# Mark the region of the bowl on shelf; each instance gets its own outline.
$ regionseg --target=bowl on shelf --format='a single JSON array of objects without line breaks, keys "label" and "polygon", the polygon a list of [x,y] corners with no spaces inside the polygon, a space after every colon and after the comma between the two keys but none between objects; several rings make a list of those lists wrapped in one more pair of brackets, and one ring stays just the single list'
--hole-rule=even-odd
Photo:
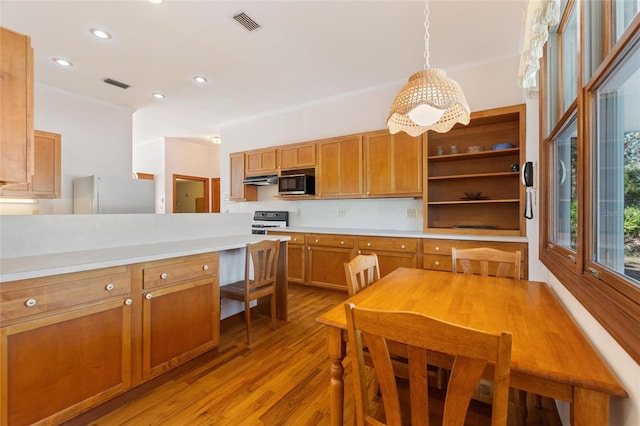
[{"label": "bowl on shelf", "polygon": [[494,150],[499,150],[513,148],[515,147],[515,145],[511,143],[501,143],[493,145],[491,149]]},{"label": "bowl on shelf", "polygon": [[464,192],[465,196],[466,199],[473,200],[477,200],[482,198],[482,192]]},{"label": "bowl on shelf", "polygon": [[474,146],[470,146],[467,148],[467,152],[470,153],[472,153],[484,151],[484,147],[482,146],[476,145]]}]

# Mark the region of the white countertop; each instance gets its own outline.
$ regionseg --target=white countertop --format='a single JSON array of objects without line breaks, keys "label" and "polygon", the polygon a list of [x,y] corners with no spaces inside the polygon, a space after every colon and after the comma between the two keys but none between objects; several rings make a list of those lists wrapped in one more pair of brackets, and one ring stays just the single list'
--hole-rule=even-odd
[{"label": "white countertop", "polygon": [[[265,239],[265,235],[247,235],[226,236],[138,245],[105,248],[99,249],[9,258],[0,259],[0,283],[33,278],[137,263],[176,257],[242,248],[248,243],[254,242]],[[289,240],[287,236],[278,239]]]},{"label": "white countertop", "polygon": [[332,228],[319,227],[292,227],[273,229],[275,231],[283,231],[299,233],[339,234],[346,235],[392,237],[396,237],[432,239],[448,239],[478,241],[511,242],[528,242],[527,237],[515,236],[502,236],[486,234],[479,234],[475,235],[465,234],[426,234],[419,231],[408,231],[385,229]]}]

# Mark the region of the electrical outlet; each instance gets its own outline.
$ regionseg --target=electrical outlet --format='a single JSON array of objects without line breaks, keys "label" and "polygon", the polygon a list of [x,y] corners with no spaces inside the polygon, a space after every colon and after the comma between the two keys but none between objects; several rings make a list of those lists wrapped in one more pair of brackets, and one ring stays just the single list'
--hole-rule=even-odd
[{"label": "electrical outlet", "polygon": [[423,210],[419,208],[419,209],[416,210],[417,214],[417,217],[422,217],[423,215]]},{"label": "electrical outlet", "polygon": [[338,216],[341,217],[345,217],[346,215],[346,211],[343,209],[339,209],[338,212]]},{"label": "electrical outlet", "polygon": [[407,209],[407,217],[411,218],[415,218],[416,216],[416,209]]}]

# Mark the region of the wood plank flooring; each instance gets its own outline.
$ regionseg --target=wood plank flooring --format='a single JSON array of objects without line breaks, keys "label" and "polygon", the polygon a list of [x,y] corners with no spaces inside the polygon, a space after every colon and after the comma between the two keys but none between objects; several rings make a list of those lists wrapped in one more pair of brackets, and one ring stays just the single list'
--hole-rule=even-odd
[{"label": "wood plank flooring", "polygon": [[[277,330],[271,331],[268,315],[252,314],[253,348],[246,347],[244,322],[236,319],[222,323],[219,347],[171,371],[68,422],[67,425],[265,425],[330,425],[329,368],[324,328],[315,322],[316,316],[348,298],[346,293],[292,285],[289,291],[289,322],[279,321]],[[528,426],[560,425],[553,401],[543,400],[543,409],[529,409],[531,421],[526,422]],[[345,423],[350,424],[354,415],[350,362],[345,364]]]}]

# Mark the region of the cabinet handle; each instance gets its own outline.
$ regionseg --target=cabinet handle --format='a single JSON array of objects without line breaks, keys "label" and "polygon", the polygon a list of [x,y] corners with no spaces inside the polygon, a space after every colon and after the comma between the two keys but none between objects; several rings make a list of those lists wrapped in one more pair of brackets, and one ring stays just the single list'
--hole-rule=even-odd
[{"label": "cabinet handle", "polygon": [[317,239],[316,238],[315,243],[319,243],[319,240]]},{"label": "cabinet handle", "polygon": [[124,302],[126,306],[132,305],[133,302],[131,298],[126,298]]},{"label": "cabinet handle", "polygon": [[371,247],[371,243],[370,242],[366,244],[368,245],[366,246]]},{"label": "cabinet handle", "polygon": [[147,300],[150,300],[152,298],[152,294],[151,293],[147,293],[145,296],[146,301]]},{"label": "cabinet handle", "polygon": [[362,253],[361,250],[358,250],[357,253],[360,254]]},{"label": "cabinet handle", "polygon": [[297,242],[297,238],[293,238],[293,241],[296,242]]},{"label": "cabinet handle", "polygon": [[37,300],[33,298],[26,300],[25,305],[28,307],[32,307],[36,305],[37,304]]},{"label": "cabinet handle", "polygon": [[110,283],[105,286],[105,290],[110,291],[112,291],[114,289],[114,285],[111,283]]},{"label": "cabinet handle", "polygon": [[344,241],[341,241],[340,244],[343,245],[344,245]]},{"label": "cabinet handle", "polygon": [[405,249],[405,245],[403,245],[405,244],[401,245],[401,249]]},{"label": "cabinet handle", "polygon": [[434,265],[435,263],[435,266],[440,266],[440,261],[435,261]]},{"label": "cabinet handle", "polygon": [[164,280],[165,279],[167,279],[168,275],[167,273],[162,273],[160,276],[160,278]]},{"label": "cabinet handle", "polygon": [[202,269],[205,271],[208,271],[209,270],[209,266],[206,264],[205,264]]},{"label": "cabinet handle", "polygon": [[439,246],[436,246],[435,249],[435,251],[440,251],[440,250]]},{"label": "cabinet handle", "polygon": [[307,250],[310,251],[311,249],[311,247],[307,247]]}]

